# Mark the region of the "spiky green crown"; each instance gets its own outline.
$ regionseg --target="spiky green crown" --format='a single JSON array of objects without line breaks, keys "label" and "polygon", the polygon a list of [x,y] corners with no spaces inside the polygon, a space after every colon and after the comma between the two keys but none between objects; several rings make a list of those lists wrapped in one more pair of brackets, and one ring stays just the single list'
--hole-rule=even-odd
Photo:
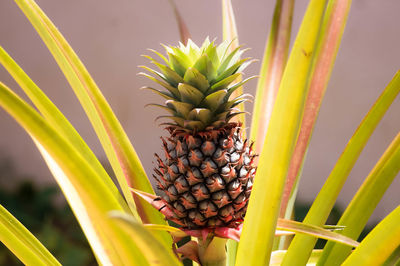
[{"label": "spiky green crown", "polygon": [[207,38],[200,48],[189,39],[186,46],[181,43],[178,47],[164,46],[168,58],[153,50],[150,50],[159,56],[163,63],[157,61],[151,57],[147,56],[159,71],[143,66],[148,71],[154,75],[141,74],[156,82],[167,90],[162,91],[149,87],[144,87],[155,92],[166,99],[165,105],[153,104],[148,105],[160,107],[168,111],[170,115],[161,116],[157,118],[170,118],[171,122],[162,124],[189,132],[197,132],[209,129],[217,129],[227,124],[232,118],[241,112],[234,107],[247,100],[247,93],[230,100],[232,93],[251,78],[235,83],[241,72],[249,63],[249,58],[239,59],[244,50],[237,48],[231,52],[227,51],[230,45],[227,41],[217,46]]}]

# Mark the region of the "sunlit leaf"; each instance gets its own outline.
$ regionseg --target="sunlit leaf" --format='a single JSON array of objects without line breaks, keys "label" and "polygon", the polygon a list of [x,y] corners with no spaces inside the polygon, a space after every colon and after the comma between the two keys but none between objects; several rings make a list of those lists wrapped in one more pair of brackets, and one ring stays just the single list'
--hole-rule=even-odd
[{"label": "sunlit leaf", "polygon": [[[286,254],[287,251],[285,250],[280,250],[276,251],[273,251],[271,255],[271,258],[269,266],[278,266],[282,265],[282,263],[283,259]],[[322,250],[313,250],[311,255],[308,260],[306,265],[309,266],[315,265],[322,253]]]},{"label": "sunlit leaf", "polygon": [[171,248],[166,247],[159,242],[144,226],[133,219],[133,217],[123,213],[117,212],[113,212],[109,214],[113,220],[118,224],[134,239],[142,253],[146,257],[148,262],[152,265],[163,265],[168,266],[177,265],[181,265],[178,259],[173,253]]},{"label": "sunlit leaf", "polygon": [[[352,200],[349,204],[339,220],[338,225],[346,225],[341,233],[356,240],[367,223],[370,217],[386,191],[389,187],[400,170],[400,132],[385,152],[368,176]],[[319,263],[323,263],[327,261],[334,262],[338,264],[342,263],[351,252],[351,248],[350,248],[330,242],[328,242],[324,248],[323,255]]]},{"label": "sunlit leaf", "polygon": [[294,6],[294,0],[277,0],[275,5],[274,14],[261,65],[252,115],[252,120],[250,137],[255,143],[254,148],[256,153],[260,153],[262,148],[275,100],[286,63],[288,54],[291,32],[292,18]]},{"label": "sunlit leaf", "polygon": [[[310,70],[313,54],[326,2],[319,0],[311,0],[298,34],[282,79],[262,151],[260,157],[252,191],[250,198],[238,251],[236,265],[266,265],[269,261],[275,234],[275,229],[280,209],[280,204],[290,160],[298,136],[307,90],[307,81]],[[269,193],[264,193],[267,187]]]},{"label": "sunlit leaf", "polygon": [[135,248],[135,243],[125,237],[118,228],[110,224],[107,213],[112,210],[118,210],[123,211],[121,206],[104,183],[101,178],[73,146],[72,146],[32,108],[11,91],[4,84],[0,83],[0,104],[29,134],[34,140],[45,160],[68,200],[80,223],[94,251],[98,261],[105,265],[115,264],[119,264],[123,261],[131,261],[132,265],[139,265],[144,260]]},{"label": "sunlit leaf", "polygon": [[29,77],[7,53],[1,46],[0,48],[0,62],[20,86],[46,120],[64,137],[75,147],[94,169],[102,178],[105,184],[124,208],[127,208],[126,203],[115,185],[97,158],[75,129],[60,111],[52,102]]},{"label": "sunlit leaf", "polygon": [[400,206],[399,206],[380,222],[363,240],[360,244],[343,263],[342,266],[363,265],[382,265],[400,245]]},{"label": "sunlit leaf", "polygon": [[285,216],[290,217],[293,206],[289,206],[287,211],[288,202],[290,197],[296,197],[296,193],[292,193],[296,182],[299,182],[301,170],[320,107],[330,76],[342,38],[351,4],[351,0],[329,1],[324,17],[319,37],[317,42],[313,65],[309,79],[309,90],[306,101],[301,127],[296,145],[291,161],[288,174],[281,206],[281,217]]},{"label": "sunlit leaf", "polygon": [[[239,48],[239,39],[236,24],[234,13],[232,5],[231,0],[222,0],[222,26],[223,40],[229,44],[227,50],[232,53],[235,49]],[[246,128],[246,118],[244,114],[239,116],[236,120],[241,122],[244,128]],[[232,98],[236,98],[243,93],[243,89],[244,88],[240,87],[233,93]],[[241,112],[245,112],[245,108],[243,103],[237,105]],[[239,76],[236,82],[240,82],[242,78]],[[244,130],[243,135],[245,138],[246,133]],[[221,64],[224,65],[224,63]]]},{"label": "sunlit leaf", "polygon": [[[302,222],[319,226],[324,224],[349,174],[360,154],[373,132],[385,113],[400,91],[400,72],[398,72],[382,93],[363,120],[350,140],[336,163],[324,185],[318,194],[305,218]],[[317,238],[301,235],[297,235],[293,240],[286,255],[290,256],[290,261],[288,258],[288,264],[291,260],[296,261],[301,259],[305,261],[313,248]]]},{"label": "sunlit leaf", "polygon": [[[94,128],[116,175],[118,181],[122,191],[133,213],[136,212],[135,204],[129,191],[128,186],[129,185],[148,192],[154,192],[139,159],[135,151],[122,127],[111,108],[86,69],[73,50],[58,30],[39,7],[33,0],[14,0],[18,5],[32,24],[54,57],[74,91],[80,101]],[[161,215],[156,211],[149,207],[145,206],[141,200],[137,199],[136,203],[138,211],[143,221],[154,223],[165,223]],[[170,246],[171,240],[169,236],[165,234],[165,244]]]},{"label": "sunlit leaf", "polygon": [[335,241],[335,242],[344,244],[351,247],[356,247],[360,244],[351,238],[345,236],[340,234],[323,228],[294,221],[291,220],[279,219],[277,225],[277,229],[281,230],[285,230],[297,233],[300,233],[314,236],[318,238]]},{"label": "sunlit leaf", "polygon": [[26,265],[61,265],[53,256],[40,242],[37,238],[31,234],[29,230],[22,225],[18,220],[1,205],[0,206],[0,241],[9,249]]}]

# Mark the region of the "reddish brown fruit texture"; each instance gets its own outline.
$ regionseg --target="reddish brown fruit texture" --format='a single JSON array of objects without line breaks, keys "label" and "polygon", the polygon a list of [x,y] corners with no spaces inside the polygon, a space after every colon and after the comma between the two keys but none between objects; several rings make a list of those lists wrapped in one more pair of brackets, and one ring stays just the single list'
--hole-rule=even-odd
[{"label": "reddish brown fruit texture", "polygon": [[242,139],[240,123],[229,123],[225,127],[217,129],[209,129],[203,132],[189,133],[173,127],[167,128],[171,135],[168,139],[162,139],[165,156],[164,161],[156,154],[157,164],[154,176],[158,183],[158,187],[163,193],[162,201],[174,214],[173,219],[187,229],[196,229],[222,227],[237,227],[244,219],[256,169],[253,164],[255,155],[247,141]]}]

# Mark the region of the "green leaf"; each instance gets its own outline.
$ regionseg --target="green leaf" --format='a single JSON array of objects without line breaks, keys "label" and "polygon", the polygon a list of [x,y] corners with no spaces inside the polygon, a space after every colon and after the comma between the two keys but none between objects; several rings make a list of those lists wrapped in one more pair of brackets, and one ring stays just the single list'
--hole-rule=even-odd
[{"label": "green leaf", "polygon": [[143,226],[147,229],[151,231],[165,231],[170,233],[175,237],[185,237],[189,235],[185,233],[185,232],[175,227],[170,226],[166,225],[150,224],[144,224]]},{"label": "green leaf", "polygon": [[173,115],[176,115],[176,112],[174,108],[170,108],[164,105],[156,104],[148,104],[144,106],[146,107],[151,106],[160,108],[167,111],[168,112]]},{"label": "green leaf", "polygon": [[199,131],[205,129],[205,125],[204,123],[200,121],[196,121],[186,120],[184,123],[184,128],[187,128],[192,130]]},{"label": "green leaf", "polygon": [[0,82],[0,105],[27,131],[34,141],[64,193],[73,210],[93,249],[98,260],[102,264],[120,264],[124,261],[132,261],[132,265],[139,265],[143,261],[135,248],[135,244],[130,239],[126,239],[116,227],[111,225],[107,217],[107,213],[112,210],[123,210],[120,204],[115,198],[100,177],[74,147],[51,126],[32,108],[22,100],[3,84]]},{"label": "green leaf", "polygon": [[169,61],[172,68],[172,69],[182,77],[184,77],[186,70],[187,66],[185,66],[182,64],[183,62],[180,58],[173,54],[172,53],[168,53]]},{"label": "green leaf", "polygon": [[[400,132],[385,152],[368,176],[352,200],[347,207],[340,219],[337,225],[345,225],[345,227],[341,233],[356,240],[362,231],[379,202],[400,170]],[[337,264],[341,264],[351,252],[351,248],[340,245],[334,243],[328,242],[325,247],[320,263],[322,265]]]},{"label": "green leaf", "polygon": [[240,73],[236,73],[232,75],[231,75],[224,79],[218,82],[211,86],[210,91],[211,92],[217,91],[222,89],[226,89],[228,86],[238,78],[242,75]]},{"label": "green leaf", "polygon": [[84,141],[75,129],[56,106],[51,101],[29,77],[7,53],[0,45],[0,62],[20,86],[43,116],[50,124],[56,128],[58,132],[70,142],[81,154],[101,177],[106,185],[125,209],[127,207],[126,202],[124,201],[115,185],[97,158]]},{"label": "green leaf", "polygon": [[[139,159],[134,149],[122,127],[111,108],[86,69],[75,53],[61,34],[44,13],[36,4],[33,0],[14,0],[32,24],[54,57],[63,72],[78,98],[91,122],[116,175],[117,179],[125,198],[128,202],[132,203],[132,196],[128,188],[128,184],[141,190],[149,192],[154,192]],[[165,223],[161,215],[155,210],[147,206],[139,198],[135,202],[142,220],[153,223]],[[171,245],[171,238],[167,235],[165,235],[165,245]]]},{"label": "green leaf", "polygon": [[[373,132],[385,113],[400,91],[400,72],[398,72],[382,93],[363,120],[350,140],[336,163],[324,185],[318,194],[305,218],[303,222],[309,224],[320,226],[325,223],[342,188],[352,168],[356,162],[360,154]],[[308,236],[303,236],[297,235],[293,240],[288,250],[288,255],[291,254],[290,258],[297,261],[301,259],[304,261],[316,242],[315,238]]]},{"label": "green leaf", "polygon": [[212,113],[209,109],[199,108],[194,108],[188,115],[188,119],[191,120],[195,120],[203,122],[204,124],[208,124],[210,121],[212,117]]},{"label": "green leaf", "polygon": [[283,230],[310,235],[320,238],[333,241],[339,243],[352,247],[356,247],[360,244],[351,238],[345,236],[320,227],[315,226],[302,223],[290,220],[279,219],[277,223],[277,230]]},{"label": "green leaf", "polygon": [[[165,63],[165,64],[169,64],[169,62],[167,58],[163,55],[157,51],[153,49],[147,49],[150,51],[154,53],[160,57]],[[149,58],[152,60],[155,60],[150,57]]]},{"label": "green leaf", "polygon": [[291,32],[293,11],[294,9],[294,0],[285,1],[278,0],[275,5],[274,14],[265,49],[260,70],[252,116],[250,139],[254,142],[254,150],[258,155],[261,151],[266,133],[280,83],[286,64],[288,54]]},{"label": "green leaf", "polygon": [[0,206],[0,241],[8,248],[26,265],[61,265],[47,249],[40,242],[35,236],[31,234],[29,230],[22,225],[18,220],[1,205]]},{"label": "green leaf", "polygon": [[342,266],[359,265],[382,265],[400,245],[400,206],[399,206],[386,217],[368,234],[360,244],[343,263]]},{"label": "green leaf", "polygon": [[225,90],[220,90],[210,94],[205,98],[203,102],[205,106],[213,112],[219,108],[224,101],[227,91]]},{"label": "green leaf", "polygon": [[[239,50],[232,55],[228,54],[236,50],[234,49],[240,48],[235,18],[232,6],[231,0],[222,0],[222,23],[223,27],[222,29],[224,42],[228,43],[226,50],[226,52],[221,60],[221,64],[217,72],[220,73],[230,66],[232,62],[240,58],[241,53],[246,50]],[[243,128],[246,128],[246,118],[244,114],[239,116],[236,120],[236,122],[241,122]],[[243,90],[240,86],[234,93],[232,97],[234,98],[239,96],[239,95],[243,94]],[[242,113],[245,111],[244,104],[239,104],[238,107]],[[246,138],[246,131],[243,131],[243,137]],[[241,75],[238,79],[238,82],[242,80]],[[224,47],[225,45],[221,46]],[[225,59],[230,58],[231,59]]]},{"label": "green leaf", "polygon": [[238,246],[238,242],[231,239],[228,239],[226,246],[227,253],[226,256],[226,265],[229,266],[233,266],[235,265],[236,257],[236,253]]},{"label": "green leaf", "polygon": [[240,71],[238,71],[239,67],[243,65],[246,62],[250,60],[250,58],[245,58],[240,60],[239,60],[223,72],[221,74],[220,73],[215,81],[215,82],[219,83],[220,81],[230,77],[232,75],[240,73]]},{"label": "green leaf", "polygon": [[[260,156],[257,170],[244,224],[238,251],[236,265],[268,265],[275,235],[275,229],[279,214],[281,198],[284,188],[286,176],[300,127],[307,90],[306,84],[312,61],[310,55],[314,50],[326,2],[319,0],[311,0],[294,44],[293,49],[282,79],[262,151]],[[268,188],[269,193],[265,193],[265,188]]]},{"label": "green leaf", "polygon": [[142,253],[146,258],[150,265],[163,265],[167,266],[174,265],[182,265],[177,258],[173,253],[171,248],[168,248],[163,245],[141,224],[136,222],[133,217],[119,212],[111,212],[110,215],[113,220],[134,239],[140,249],[141,249]]},{"label": "green leaf", "polygon": [[300,131],[289,169],[284,193],[281,205],[281,218],[286,214],[288,218],[291,214],[292,205],[287,209],[290,198],[295,198],[296,194],[294,188],[299,181],[303,164],[314,127],[325,92],[341,41],[351,4],[351,0],[343,1],[330,1],[325,12],[324,18],[317,43],[315,54],[313,61],[313,67],[309,79],[309,91],[307,97]]},{"label": "green leaf", "polygon": [[233,49],[233,46],[231,49],[232,51],[222,58],[221,64],[220,65],[217,71],[219,77],[219,75],[220,75],[228,69],[235,60],[236,59],[240,58],[241,54],[247,50],[241,50],[242,46],[238,46]]},{"label": "green leaf", "polygon": [[189,103],[182,102],[171,100],[167,100],[166,103],[169,108],[173,108],[176,112],[184,118],[186,118],[191,110],[194,108],[194,105],[193,105]]},{"label": "green leaf", "polygon": [[211,61],[207,55],[208,54],[202,54],[204,55],[200,56],[193,66],[193,68],[197,69],[198,71],[208,79],[209,83],[211,83],[212,84],[216,76],[216,71]]},{"label": "green leaf", "polygon": [[219,63],[219,60],[216,48],[214,42],[214,40],[207,48],[204,52],[208,56],[209,60],[213,63],[214,68],[218,67]]},{"label": "green leaf", "polygon": [[[180,95],[178,90],[177,88],[172,86],[168,83],[162,81],[152,76],[142,72],[141,73],[137,73],[157,83],[169,91],[169,93],[175,97],[173,98],[180,99]],[[157,73],[163,75],[160,73],[144,66],[143,67],[143,68],[153,73]]]},{"label": "green leaf", "polygon": [[182,127],[185,125],[185,119],[180,117],[174,116],[167,116],[163,115],[165,116],[158,116],[156,119],[156,121],[160,119],[168,119],[172,120],[177,124]]},{"label": "green leaf", "polygon": [[186,103],[193,104],[194,106],[198,106],[202,100],[203,100],[204,96],[198,89],[194,87],[184,83],[180,83],[178,86],[178,89],[181,95],[181,100]]},{"label": "green leaf", "polygon": [[181,76],[176,72],[169,67],[161,64],[155,61],[152,61],[152,63],[156,65],[164,76],[166,80],[171,86],[176,87],[178,84],[183,82],[183,78],[182,80],[183,75]]},{"label": "green leaf", "polygon": [[150,90],[154,92],[159,95],[165,99],[170,100],[175,100],[174,96],[171,94],[167,92],[161,91],[151,87],[143,87],[140,89],[145,89]]},{"label": "green leaf", "polygon": [[[271,255],[271,258],[269,266],[281,266],[282,264],[283,259],[287,252],[286,250],[276,250],[278,251],[273,251]],[[306,265],[309,266],[315,265],[322,253],[322,250],[316,250],[314,249]]]},{"label": "green leaf", "polygon": [[222,0],[222,22],[223,30],[222,28],[223,36],[223,40],[228,42],[232,44],[229,47],[229,49],[233,50],[237,48],[239,45],[236,23],[234,14],[232,6],[231,0]]},{"label": "green leaf", "polygon": [[191,67],[187,69],[187,70],[184,77],[184,81],[190,85],[195,87],[204,93],[208,90],[209,86],[210,86],[208,81],[205,76],[200,73],[197,69]]}]

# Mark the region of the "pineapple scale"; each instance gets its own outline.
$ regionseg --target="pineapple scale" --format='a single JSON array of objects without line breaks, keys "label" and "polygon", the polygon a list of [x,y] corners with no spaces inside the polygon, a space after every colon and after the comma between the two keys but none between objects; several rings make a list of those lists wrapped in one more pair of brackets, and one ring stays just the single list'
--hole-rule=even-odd
[{"label": "pineapple scale", "polygon": [[256,169],[253,165],[254,154],[251,147],[246,140],[242,140],[240,124],[230,123],[223,128],[210,131],[204,134],[198,133],[194,135],[189,133],[182,132],[178,133],[170,129],[171,136],[162,142],[165,153],[165,159],[161,159],[157,154],[157,166],[155,170],[158,187],[164,194],[162,199],[167,206],[174,212],[176,220],[184,227],[190,229],[196,229],[218,227],[236,227],[242,222],[246,211]]}]

